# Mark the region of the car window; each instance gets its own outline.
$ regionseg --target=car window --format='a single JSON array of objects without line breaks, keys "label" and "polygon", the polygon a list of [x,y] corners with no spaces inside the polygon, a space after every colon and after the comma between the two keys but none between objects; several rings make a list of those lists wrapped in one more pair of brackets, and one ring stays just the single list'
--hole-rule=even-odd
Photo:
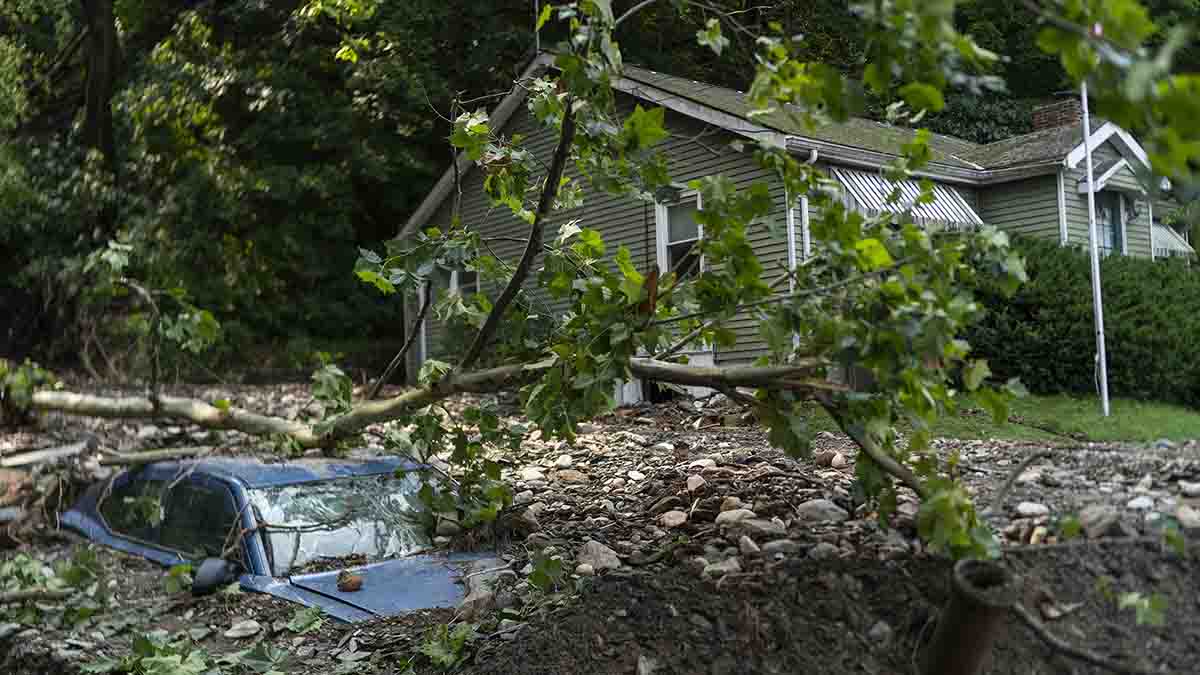
[{"label": "car window", "polygon": [[161,498],[166,484],[162,481],[134,479],[112,489],[99,503],[99,511],[109,529],[115,533],[150,543],[158,543],[158,529],[162,521],[163,513]]},{"label": "car window", "polygon": [[238,514],[231,494],[227,489],[219,486],[185,482],[174,487],[169,493],[160,535],[162,545],[196,557],[221,557],[232,530],[236,526]]}]

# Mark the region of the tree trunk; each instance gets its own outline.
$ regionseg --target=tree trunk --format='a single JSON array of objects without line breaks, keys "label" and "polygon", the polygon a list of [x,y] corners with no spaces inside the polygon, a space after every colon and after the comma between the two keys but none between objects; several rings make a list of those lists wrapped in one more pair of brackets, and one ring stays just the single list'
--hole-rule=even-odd
[{"label": "tree trunk", "polygon": [[[118,43],[113,0],[81,0],[87,34],[87,75],[85,91],[85,116],[83,132],[83,142],[87,148],[99,151],[103,157],[105,169],[114,181],[116,176],[116,162],[114,128],[111,104],[118,70]],[[107,199],[97,218],[98,239],[105,239],[114,231],[117,217],[115,201]]]}]

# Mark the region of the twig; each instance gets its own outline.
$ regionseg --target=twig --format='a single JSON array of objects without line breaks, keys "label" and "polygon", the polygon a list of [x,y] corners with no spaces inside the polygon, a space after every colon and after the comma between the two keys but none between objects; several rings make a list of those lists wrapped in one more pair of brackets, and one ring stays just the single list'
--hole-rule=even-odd
[{"label": "twig", "polygon": [[150,399],[156,410],[158,409],[159,391],[160,350],[161,336],[160,330],[161,318],[161,312],[151,293],[144,287],[138,283],[128,278],[122,277],[118,282],[133,290],[148,304],[153,313],[153,318],[151,326],[151,334],[152,354],[151,358]]},{"label": "twig", "polygon": [[460,372],[469,368],[477,361],[487,343],[498,328],[503,315],[520,290],[543,243],[542,238],[546,219],[558,194],[562,176],[575,137],[575,123],[572,97],[567,97],[563,103],[564,109],[559,140],[541,193],[525,250],[512,277],[498,298],[456,370]]},{"label": "twig", "polygon": [[1030,613],[1020,602],[1013,604],[1012,609],[1025,625],[1032,630],[1034,634],[1050,647],[1068,656],[1092,665],[1115,672],[1137,675],[1152,675],[1158,671],[1120,663],[1080,647],[1071,644],[1052,634],[1045,625]]},{"label": "twig", "polygon": [[886,454],[870,437],[847,424],[843,417],[841,409],[828,394],[819,393],[817,399],[846,435],[856,442],[859,446],[877,465],[909,487],[923,500],[929,496],[929,490],[910,469],[902,464],[894,458]]},{"label": "twig", "polygon": [[53,589],[38,588],[34,589],[30,589],[6,592],[0,593],[0,605],[22,602],[33,600],[62,600],[74,594],[75,590],[65,589]]},{"label": "twig", "polygon": [[[701,335],[706,330],[716,323],[717,319],[713,319],[706,322],[692,331],[680,338],[663,352],[657,355],[656,358],[666,358],[674,354]],[[791,270],[781,275],[771,282],[769,289],[773,290],[791,277]]]},{"label": "twig", "polygon": [[382,388],[403,361],[407,353],[411,348],[431,305],[432,295],[432,286],[431,281],[427,280],[424,285],[424,296],[417,315],[411,326],[409,333],[402,347],[389,364],[383,373],[370,389],[366,397],[368,401],[376,398]]},{"label": "twig", "polygon": [[154,462],[193,458],[209,453],[214,449],[210,446],[194,446],[196,447],[173,448],[132,453],[121,453],[113,451],[106,451],[99,460],[100,466],[135,466]]},{"label": "twig", "polygon": [[1018,465],[1009,475],[994,499],[992,505],[993,509],[998,510],[1003,506],[1017,479],[1033,463],[1050,455],[1049,451],[1044,449],[1033,453]]}]

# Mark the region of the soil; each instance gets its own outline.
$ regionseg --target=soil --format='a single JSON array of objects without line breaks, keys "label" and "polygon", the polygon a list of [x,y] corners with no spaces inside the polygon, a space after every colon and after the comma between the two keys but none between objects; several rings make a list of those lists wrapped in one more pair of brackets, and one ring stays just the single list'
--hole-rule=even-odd
[{"label": "soil", "polygon": [[[895,561],[786,562],[769,575],[727,579],[718,585],[671,569],[655,575],[616,573],[596,579],[576,603],[537,622],[517,640],[491,651],[480,651],[470,675],[665,674],[818,673],[837,675],[856,673],[912,673],[914,656],[932,634],[934,613],[947,601],[950,562],[926,558]],[[1056,635],[1106,656],[1128,662],[1144,660],[1167,673],[1196,672],[1196,645],[1200,645],[1200,608],[1194,588],[1200,565],[1195,555],[1182,559],[1151,545],[1113,545],[1044,547],[1009,554],[1005,564],[1027,579],[1027,588],[1052,588],[1061,607],[1082,601],[1083,605],[1060,620],[1046,622]],[[1011,619],[984,673],[1022,675],[1106,672],[1061,659],[1023,625]],[[1135,626],[1131,609],[1121,610],[1095,588],[1098,580],[1104,575],[1117,577],[1113,589],[1162,593],[1171,599],[1163,627]],[[875,639],[890,629],[890,639]]]}]

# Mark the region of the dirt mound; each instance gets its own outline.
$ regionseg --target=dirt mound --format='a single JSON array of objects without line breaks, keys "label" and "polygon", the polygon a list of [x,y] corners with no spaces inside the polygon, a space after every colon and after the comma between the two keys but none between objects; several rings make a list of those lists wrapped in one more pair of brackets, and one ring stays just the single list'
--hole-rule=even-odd
[{"label": "dirt mound", "polygon": [[[575,604],[535,624],[514,641],[481,654],[468,672],[475,675],[633,674],[637,675],[776,673],[911,673],[914,649],[932,634],[932,620],[947,598],[949,562],[931,559],[909,559],[900,561],[803,562],[778,566],[771,574],[724,579],[719,589],[695,576],[670,570],[656,574],[620,573],[597,579]],[[1128,661],[1141,660],[1172,673],[1195,672],[1194,647],[1200,643],[1200,618],[1192,584],[1200,570],[1196,555],[1180,559],[1153,546],[1109,545],[1102,547],[1062,547],[1010,554],[1007,564],[1027,578],[1029,588],[1051,588],[1062,608],[1084,603],[1064,617],[1047,623],[1057,635],[1104,655]],[[986,674],[1103,673],[1055,655],[1024,626],[1012,621]],[[1136,626],[1132,609],[1119,610],[1116,601],[1095,588],[1100,577],[1112,577],[1114,592],[1161,593],[1170,599],[1164,626]]]}]

